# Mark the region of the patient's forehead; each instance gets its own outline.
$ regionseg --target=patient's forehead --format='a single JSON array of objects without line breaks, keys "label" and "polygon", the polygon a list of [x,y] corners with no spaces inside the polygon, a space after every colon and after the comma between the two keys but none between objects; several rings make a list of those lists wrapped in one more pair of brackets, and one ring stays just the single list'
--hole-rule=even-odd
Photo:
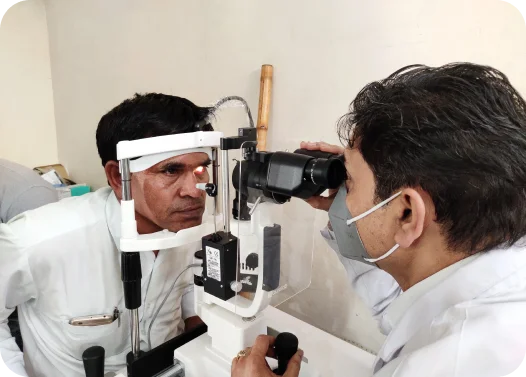
[{"label": "patient's forehead", "polygon": [[176,156],[172,157],[168,159],[162,161],[152,167],[151,169],[158,169],[166,165],[175,164],[183,166],[194,167],[208,163],[210,159],[207,153],[203,152],[194,152]]}]

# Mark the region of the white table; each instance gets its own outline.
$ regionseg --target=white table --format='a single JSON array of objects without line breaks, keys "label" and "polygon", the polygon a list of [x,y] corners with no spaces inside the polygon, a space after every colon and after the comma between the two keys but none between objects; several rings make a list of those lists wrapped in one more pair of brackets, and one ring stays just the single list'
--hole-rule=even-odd
[{"label": "white table", "polygon": [[[372,365],[376,356],[302,321],[276,308],[268,307],[265,311],[265,317],[268,327],[279,332],[290,332],[296,335],[299,341],[299,346],[304,352],[307,364],[302,363],[302,370],[300,376],[311,377],[319,376],[326,377],[368,377],[372,375]],[[186,367],[186,377],[230,377],[230,365],[218,358],[214,360],[204,356],[204,350],[210,347],[210,339],[206,333],[176,350],[176,355],[178,359],[182,360]],[[117,373],[117,377],[126,377],[126,370]]]},{"label": "white table", "polygon": [[375,359],[375,356],[355,346],[298,319],[276,308],[267,308],[268,327],[278,330],[281,332],[287,331],[297,335],[299,342],[299,346],[304,352],[305,357],[308,359],[308,368],[314,370],[324,377],[370,377],[372,374],[372,366]]}]

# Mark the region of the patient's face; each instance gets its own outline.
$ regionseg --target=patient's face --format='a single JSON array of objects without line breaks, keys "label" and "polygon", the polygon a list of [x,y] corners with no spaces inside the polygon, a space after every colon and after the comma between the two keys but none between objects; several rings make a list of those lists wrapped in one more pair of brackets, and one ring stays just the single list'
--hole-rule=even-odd
[{"label": "patient's face", "polygon": [[135,208],[137,215],[138,229],[140,233],[148,233],[164,229],[174,232],[201,224],[202,218],[205,208],[205,192],[196,188],[196,184],[209,182],[208,168],[210,161],[207,153],[191,153],[171,158],[163,161],[142,172],[132,174],[131,181],[132,198],[135,202]]}]

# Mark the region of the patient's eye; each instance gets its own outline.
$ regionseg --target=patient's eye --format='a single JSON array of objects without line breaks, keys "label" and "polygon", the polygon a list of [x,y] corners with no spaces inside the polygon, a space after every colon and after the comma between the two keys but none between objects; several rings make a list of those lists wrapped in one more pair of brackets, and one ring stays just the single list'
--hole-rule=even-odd
[{"label": "patient's eye", "polygon": [[183,167],[181,165],[177,164],[168,164],[161,169],[161,172],[167,175],[171,176],[179,174],[183,171]]},{"label": "patient's eye", "polygon": [[201,165],[203,166],[199,166],[194,170],[194,174],[197,176],[200,176],[204,174],[206,172],[207,168],[208,167]]}]

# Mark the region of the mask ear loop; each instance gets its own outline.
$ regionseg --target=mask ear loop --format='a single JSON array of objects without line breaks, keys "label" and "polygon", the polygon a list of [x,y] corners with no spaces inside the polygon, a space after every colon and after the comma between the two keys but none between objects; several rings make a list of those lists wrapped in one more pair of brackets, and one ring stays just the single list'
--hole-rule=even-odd
[{"label": "mask ear loop", "polygon": [[376,262],[384,259],[391,255],[393,252],[399,248],[399,244],[396,244],[386,253],[383,255],[377,258],[362,258],[366,261],[371,263],[375,263]]},{"label": "mask ear loop", "polygon": [[[367,211],[351,219],[347,220],[347,225],[350,225],[359,220],[365,217],[371,213],[382,207],[403,193],[399,192],[373,207]],[[399,248],[399,244],[395,244],[390,250],[383,255],[377,258],[363,258],[366,262],[374,263],[384,259],[388,257],[395,251]]]},{"label": "mask ear loop", "polygon": [[402,192],[401,191],[396,194],[378,204],[365,212],[351,219],[347,220],[347,225],[351,225],[353,223],[365,217],[371,213],[382,207],[391,201],[395,198],[399,196]]}]

